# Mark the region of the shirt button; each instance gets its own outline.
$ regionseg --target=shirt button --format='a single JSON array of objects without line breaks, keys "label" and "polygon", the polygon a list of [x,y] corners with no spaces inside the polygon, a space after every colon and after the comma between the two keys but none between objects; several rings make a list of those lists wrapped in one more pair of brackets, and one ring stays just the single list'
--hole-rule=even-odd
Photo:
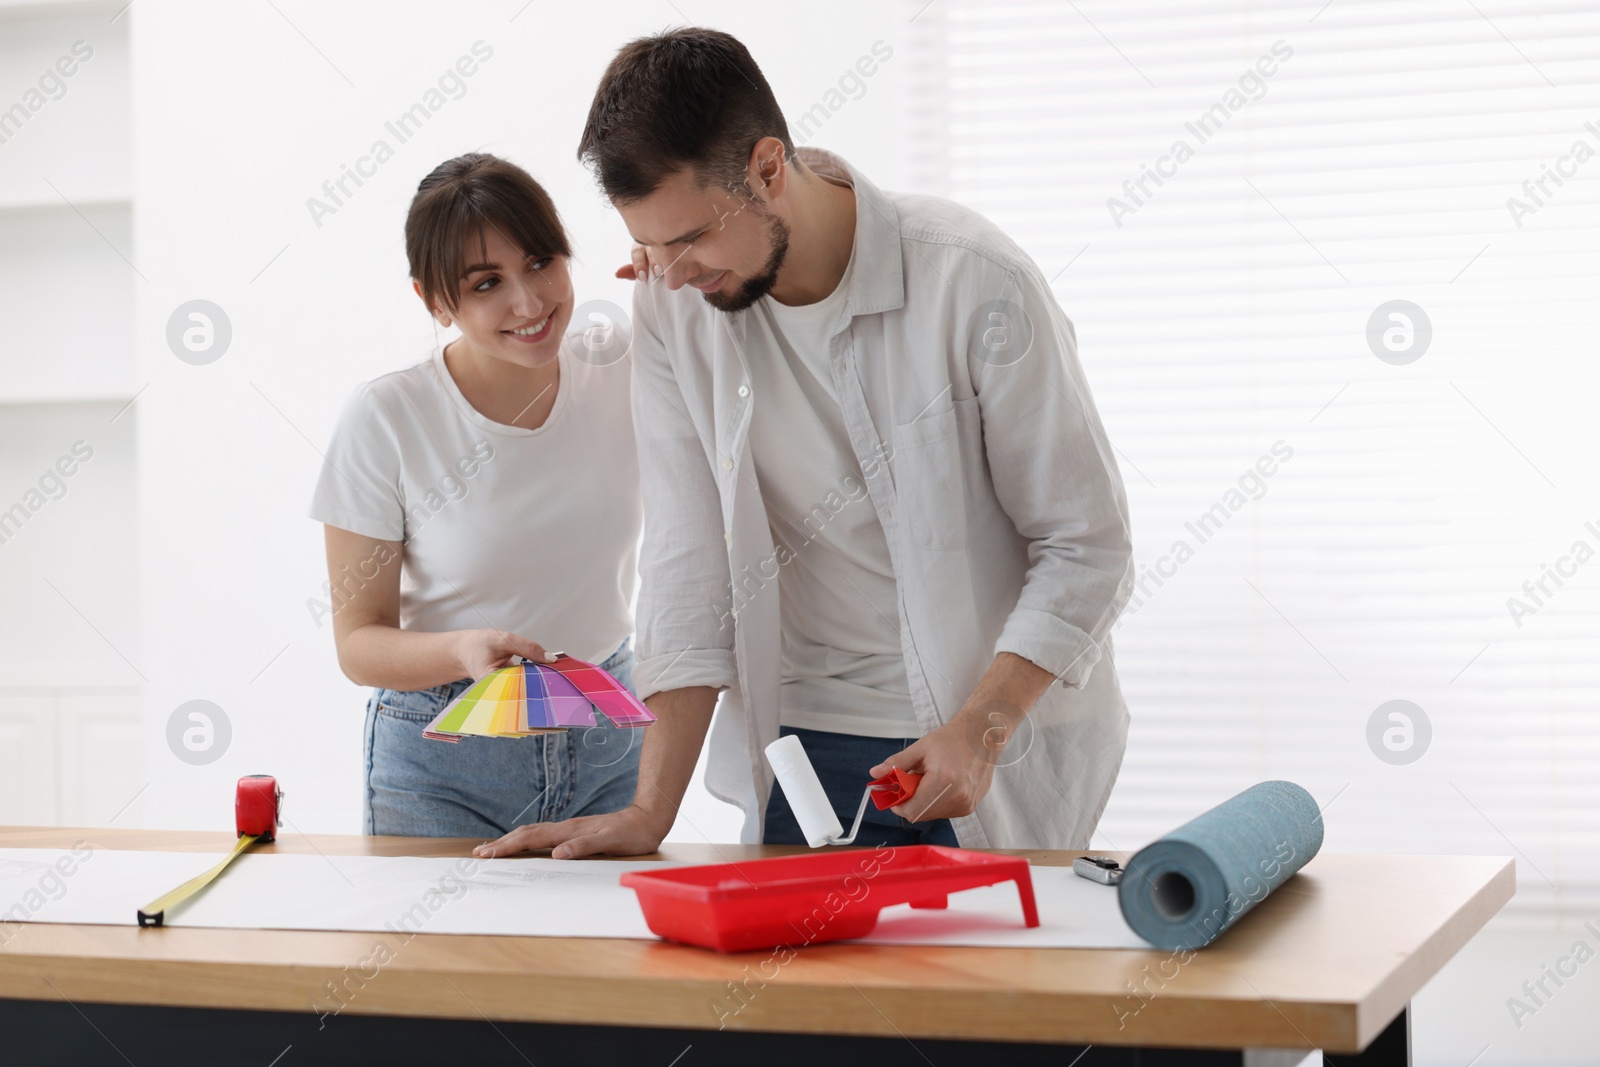
[{"label": "shirt button", "polygon": [[733,466],[731,459],[724,458],[722,465],[724,470],[731,470]]},{"label": "shirt button", "polygon": [[731,534],[726,532],[725,533],[724,538],[726,542],[731,544]]},{"label": "shirt button", "polygon": [[738,390],[738,394],[741,398],[748,397],[750,391],[747,386],[741,385]]}]

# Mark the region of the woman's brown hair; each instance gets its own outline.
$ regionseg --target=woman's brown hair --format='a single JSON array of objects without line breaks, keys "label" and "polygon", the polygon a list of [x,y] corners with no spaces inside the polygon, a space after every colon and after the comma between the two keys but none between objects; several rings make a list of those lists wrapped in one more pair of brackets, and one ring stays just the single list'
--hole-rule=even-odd
[{"label": "woman's brown hair", "polygon": [[571,254],[567,235],[549,194],[523,168],[493,155],[474,152],[458,156],[439,165],[421,182],[409,209],[405,227],[406,249],[412,278],[418,282],[430,307],[443,306],[455,312],[459,303],[459,287],[469,261],[466,250],[470,239],[485,243],[486,227],[493,227],[530,257]]}]

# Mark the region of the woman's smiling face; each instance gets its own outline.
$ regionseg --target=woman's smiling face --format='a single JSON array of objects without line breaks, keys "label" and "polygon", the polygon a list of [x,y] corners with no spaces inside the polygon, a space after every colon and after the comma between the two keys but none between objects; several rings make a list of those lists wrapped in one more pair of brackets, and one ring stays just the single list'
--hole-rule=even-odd
[{"label": "woman's smiling face", "polygon": [[434,312],[447,326],[452,318],[470,345],[479,354],[529,368],[541,366],[555,359],[572,314],[572,287],[565,255],[527,255],[492,225],[486,227],[481,237],[469,239],[465,256],[466,268],[458,289],[458,305],[453,314],[444,309]]}]

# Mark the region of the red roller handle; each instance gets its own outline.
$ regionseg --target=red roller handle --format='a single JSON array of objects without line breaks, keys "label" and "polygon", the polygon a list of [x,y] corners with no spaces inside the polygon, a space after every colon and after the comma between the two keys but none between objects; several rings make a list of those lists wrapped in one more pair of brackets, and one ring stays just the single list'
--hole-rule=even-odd
[{"label": "red roller handle", "polygon": [[275,829],[281,825],[280,803],[283,795],[274,777],[269,775],[249,775],[238,780],[236,796],[236,823],[238,836],[253,836],[269,842],[275,839]]},{"label": "red roller handle", "polygon": [[922,777],[920,774],[895,768],[890,773],[872,781],[870,785],[882,787],[872,792],[873,801],[879,810],[884,810],[901,803],[913,796]]}]

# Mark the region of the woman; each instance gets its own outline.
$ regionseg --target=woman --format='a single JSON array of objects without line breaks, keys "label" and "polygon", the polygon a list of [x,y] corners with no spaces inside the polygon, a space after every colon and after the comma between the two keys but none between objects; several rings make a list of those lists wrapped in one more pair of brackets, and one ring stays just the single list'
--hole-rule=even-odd
[{"label": "woman", "polygon": [[351,681],[374,687],[365,722],[365,831],[370,834],[497,837],[522,824],[617,811],[632,803],[637,776],[641,731],[608,725],[514,739],[467,736],[456,744],[423,738],[423,726],[476,679],[521,657],[539,662],[555,649],[599,665],[632,690],[631,610],[642,516],[625,338],[599,333],[564,336],[574,310],[567,237],[549,196],[524,170],[492,155],[473,153],[444,162],[422,181],[409,211],[404,234],[414,290],[438,324],[461,332],[419,363],[363,384],[348,399],[335,428],[309,514],[325,524],[338,662]]}]

